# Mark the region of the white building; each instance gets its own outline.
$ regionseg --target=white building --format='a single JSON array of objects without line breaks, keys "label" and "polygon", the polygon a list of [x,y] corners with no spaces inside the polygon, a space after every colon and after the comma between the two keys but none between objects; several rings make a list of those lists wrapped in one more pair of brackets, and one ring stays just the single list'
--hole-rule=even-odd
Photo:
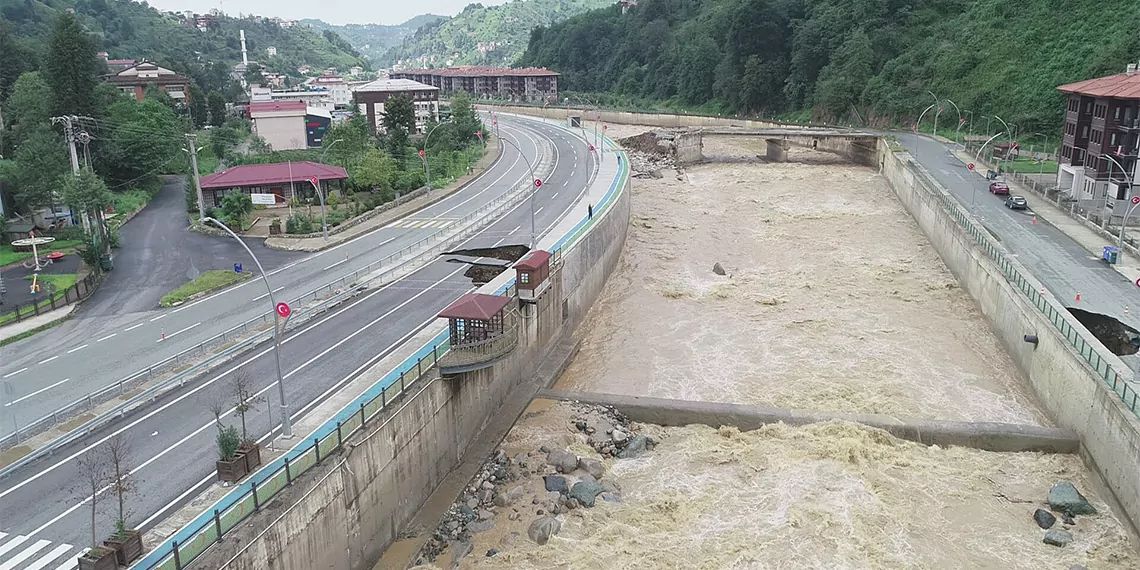
[{"label": "white building", "polygon": [[367,117],[370,125],[374,132],[383,132],[382,119],[386,102],[390,97],[401,94],[407,95],[412,100],[415,110],[417,132],[423,133],[425,125],[430,121],[438,120],[439,113],[438,88],[408,79],[381,79],[359,86],[354,93],[354,100],[361,115]]},{"label": "white building", "polygon": [[311,78],[305,81],[306,85],[315,90],[325,90],[331,98],[336,108],[346,108],[350,106],[352,102],[352,92],[347,82],[339,76],[333,75],[322,75],[317,77]]}]

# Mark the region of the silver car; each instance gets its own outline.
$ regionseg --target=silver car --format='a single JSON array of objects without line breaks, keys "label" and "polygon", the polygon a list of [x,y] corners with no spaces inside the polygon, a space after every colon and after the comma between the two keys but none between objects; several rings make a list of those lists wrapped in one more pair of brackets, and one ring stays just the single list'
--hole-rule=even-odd
[{"label": "silver car", "polygon": [[1016,195],[1011,195],[1006,199],[1005,204],[1006,207],[1012,210],[1024,210],[1028,208],[1027,202],[1024,197]]}]

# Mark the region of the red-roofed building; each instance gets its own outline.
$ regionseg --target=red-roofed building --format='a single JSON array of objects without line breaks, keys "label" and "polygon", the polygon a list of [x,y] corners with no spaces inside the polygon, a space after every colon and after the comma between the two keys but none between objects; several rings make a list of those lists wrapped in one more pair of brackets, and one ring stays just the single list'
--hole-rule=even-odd
[{"label": "red-roofed building", "polygon": [[1058,186],[1080,202],[1080,206],[1093,215],[1107,221],[1123,216],[1132,195],[1131,186],[1136,180],[1137,157],[1140,152],[1140,75],[1135,64],[1130,64],[1124,73],[1063,85],[1056,89],[1067,95],[1066,113],[1059,161]]},{"label": "red-roofed building", "polygon": [[546,69],[534,68],[502,68],[478,66],[466,66],[440,69],[400,71],[391,73],[391,79],[408,79],[437,87],[445,94],[464,91],[478,97],[505,99],[520,101],[537,101],[547,99],[558,100],[558,73]]},{"label": "red-roofed building", "polygon": [[535,302],[549,286],[550,260],[552,254],[543,250],[532,250],[525,255],[515,263],[514,267],[516,271],[516,286],[520,300],[531,302]]},{"label": "red-roofed building", "polygon": [[452,375],[487,368],[505,356],[517,346],[517,311],[511,307],[514,298],[505,296],[470,293],[462,296],[439,313],[440,317],[449,319],[449,339],[450,349],[439,362],[441,374]]},{"label": "red-roofed building", "polygon": [[225,194],[240,192],[250,195],[255,204],[274,205],[285,205],[294,197],[303,200],[315,197],[312,180],[316,179],[326,197],[330,191],[342,190],[349,174],[341,167],[305,161],[301,162],[247,165],[233,167],[218,173],[202,177],[200,182],[207,206],[219,208]]},{"label": "red-roofed building", "polygon": [[[186,103],[188,99],[189,84],[191,80],[187,77],[170,70],[145,61],[134,65],[132,60],[107,60],[108,68],[118,71],[105,77],[106,81],[116,86],[124,93],[140,101],[144,101],[146,88],[152,85],[179,103]],[[118,62],[128,64],[124,69],[111,63]]]}]

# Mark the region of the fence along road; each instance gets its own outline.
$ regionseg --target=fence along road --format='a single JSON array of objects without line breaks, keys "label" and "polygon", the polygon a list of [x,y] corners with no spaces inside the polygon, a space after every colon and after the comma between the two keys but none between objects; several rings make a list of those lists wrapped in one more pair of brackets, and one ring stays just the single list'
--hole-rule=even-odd
[{"label": "fence along road", "polygon": [[[74,548],[58,560],[77,556],[90,537],[90,512],[74,488],[77,472],[73,456],[118,431],[132,442],[140,485],[132,499],[130,524],[147,528],[213,481],[215,452],[213,420],[205,404],[226,392],[229,367],[161,397],[154,405],[66,447],[52,457],[33,464],[0,483],[0,532],[27,537],[28,545],[47,540],[51,545],[68,544]],[[433,320],[436,313],[472,286],[462,275],[465,267],[439,260],[389,285],[366,292],[285,336],[282,357],[286,393],[297,418]],[[554,127],[535,124],[534,129],[555,140],[552,181],[570,180],[566,190],[583,187],[591,172],[582,141]],[[233,365],[248,367],[259,393],[270,397],[268,406],[262,402],[246,419],[254,437],[264,437],[276,412],[270,347],[265,344]],[[529,238],[529,209],[522,199],[506,215],[479,234],[479,243],[526,243]],[[555,223],[579,192],[552,192],[537,197],[541,211],[535,217],[539,231]],[[113,528],[109,514],[99,513],[98,535],[106,534]],[[11,560],[9,552],[0,556],[0,567]]]},{"label": "fence along road", "polygon": [[[10,387],[4,401],[19,404],[0,408],[0,438],[14,434],[17,425],[24,426],[107,387],[138,374],[152,375],[150,367],[187,350],[197,349],[194,357],[248,332],[240,325],[268,314],[267,294],[259,280],[250,280],[237,287],[193,303],[174,308],[126,316],[118,324],[99,335],[79,337],[65,345],[52,345],[39,335],[2,348],[0,379]],[[501,159],[485,175],[444,200],[413,215],[418,219],[434,220],[443,227],[402,227],[400,221],[270,273],[270,280],[278,299],[293,299],[413,245],[459,221],[501,194],[516,182],[529,177],[526,166],[512,146],[505,143]],[[524,122],[504,123],[501,135],[513,139],[531,159],[545,143]],[[215,338],[225,331],[231,331],[226,339]]]}]

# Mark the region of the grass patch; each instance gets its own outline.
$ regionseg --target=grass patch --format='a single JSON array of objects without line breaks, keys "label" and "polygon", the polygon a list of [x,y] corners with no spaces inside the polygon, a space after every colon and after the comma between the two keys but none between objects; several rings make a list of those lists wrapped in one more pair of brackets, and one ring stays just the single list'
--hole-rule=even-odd
[{"label": "grass patch", "polygon": [[169,307],[175,304],[184,302],[193,296],[217,290],[245,280],[251,277],[250,273],[238,273],[228,270],[212,270],[203,273],[196,278],[161,298],[160,305],[164,307]]},{"label": "grass patch", "polygon": [[1046,174],[1055,174],[1058,170],[1058,166],[1056,162],[1052,161],[1044,161],[1039,163],[1029,158],[1018,158],[1008,163],[1003,163],[1003,168],[1009,171],[1027,174],[1035,174],[1039,173]]},{"label": "grass patch", "polygon": [[[57,291],[61,291],[70,287],[74,286],[77,280],[76,275],[72,274],[40,274],[37,282],[44,285],[50,284],[54,285]],[[24,276],[24,280],[32,281],[33,276]]]},{"label": "grass patch", "polygon": [[[13,251],[10,244],[2,244],[0,247],[0,268],[32,257],[32,252],[17,252]],[[46,246],[47,247],[38,248],[41,255],[45,255],[51,251],[63,251],[75,248],[84,242],[80,240],[58,240]]]}]

